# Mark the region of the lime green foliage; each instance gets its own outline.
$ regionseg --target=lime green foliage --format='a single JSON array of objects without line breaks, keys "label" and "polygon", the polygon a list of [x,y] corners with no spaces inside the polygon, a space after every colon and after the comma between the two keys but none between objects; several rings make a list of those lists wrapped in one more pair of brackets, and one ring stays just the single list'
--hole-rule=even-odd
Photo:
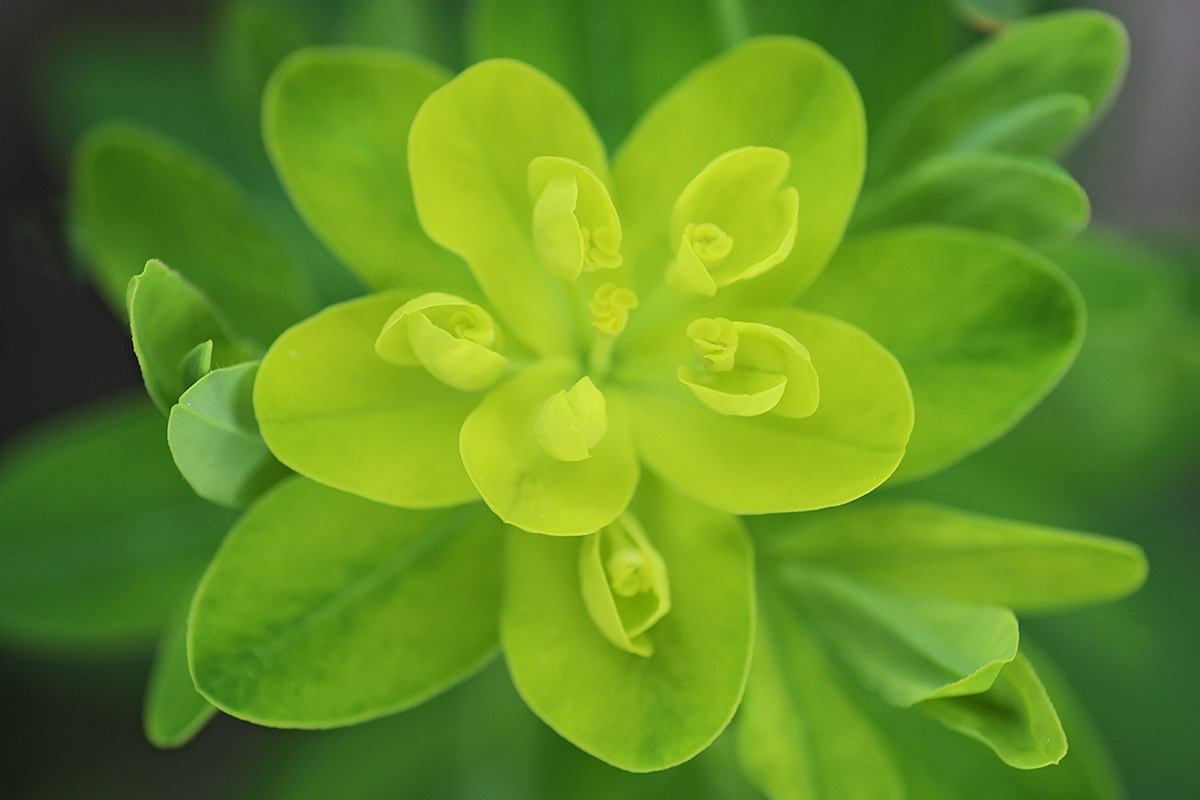
[{"label": "lime green foliage", "polygon": [[327,727],[365,720],[414,705],[475,671],[494,655],[501,589],[496,566],[502,541],[498,523],[478,505],[447,511],[416,512],[379,505],[295,477],[268,493],[235,525],[201,583],[191,611],[189,653],[197,688],[217,707],[252,721],[286,727]]},{"label": "lime green foliage", "polygon": [[906,224],[936,223],[992,232],[1021,241],[1038,242],[1069,237],[1079,232],[1088,222],[1091,207],[1082,188],[1063,170],[1047,160],[990,153],[948,153],[928,159],[901,177],[866,195],[856,210],[851,226],[851,233]]},{"label": "lime green foliage", "polygon": [[1006,432],[1057,382],[1076,355],[1083,337],[1083,308],[1076,289],[1049,260],[1008,240],[956,229],[919,227],[895,229],[856,239],[841,249],[817,282],[799,301],[801,305],[858,324],[898,357],[911,386],[917,417],[905,460],[897,471],[896,479],[913,479],[947,466]]},{"label": "lime green foliage", "polygon": [[812,43],[781,37],[754,40],[697,69],[655,104],[620,147],[613,166],[614,190],[620,204],[627,244],[623,250],[632,270],[632,286],[640,295],[654,288],[680,243],[664,235],[664,227],[684,189],[715,157],[749,145],[776,148],[789,156],[790,169],[782,185],[796,188],[798,228],[789,257],[757,280],[733,285],[723,294],[725,298],[775,304],[794,295],[812,280],[838,244],[859,189],[865,158],[865,130],[860,100],[850,78],[841,66]]},{"label": "lime green foliage", "polygon": [[167,625],[160,639],[147,685],[143,722],[146,738],[158,748],[174,748],[182,746],[192,739],[215,714],[217,710],[197,691],[189,670],[187,647],[187,625],[190,608],[190,595],[187,603],[182,604]]},{"label": "lime green foliage", "polygon": [[889,703],[903,707],[939,697],[953,697],[978,694],[990,689],[1002,667],[1016,656],[1018,641],[1017,621],[1010,611],[993,606],[979,606],[950,602],[934,597],[906,596],[876,589],[833,574],[791,569],[780,576],[788,591],[799,596],[818,626],[844,660],[866,685],[879,693]]},{"label": "lime green foliage", "polygon": [[[917,478],[954,462],[1005,432],[1056,382],[1080,345],[1082,310],[1072,285],[1047,261],[1018,243],[1068,237],[1087,221],[1087,197],[1049,160],[1103,101],[1119,73],[1123,49],[1107,17],[1069,14],[1019,26],[919,87],[887,124],[872,191],[856,207],[852,241],[841,244],[867,168],[864,108],[849,73],[814,43],[782,36],[739,41],[770,19],[791,19],[792,3],[608,3],[585,39],[575,4],[478,2],[471,25],[476,50],[529,54],[579,95],[517,60],[483,61],[453,78],[414,56],[355,48],[311,48],[288,57],[267,83],[263,121],[268,152],[285,188],[312,231],[376,293],[310,315],[290,263],[238,209],[230,186],[166,144],[121,128],[95,134],[76,170],[80,239],[112,281],[130,253],[168,258],[133,282],[134,341],[156,401],[170,409],[169,441],[178,467],[201,495],[229,505],[252,503],[214,560],[192,604],[184,674],[180,627],[167,631],[147,705],[147,732],[163,746],[184,742],[216,708],[265,725],[311,728],[347,725],[416,705],[472,674],[502,645],[513,682],[531,710],[581,750],[634,773],[674,767],[709,746],[730,721],[747,689],[738,752],[752,781],[774,798],[922,797],[888,729],[892,706],[916,707],[1024,768],[1057,762],[1066,746],[1056,713],[1022,655],[1013,609],[1046,610],[1121,596],[1144,578],[1141,552],[1118,543],[904,502],[824,511],[875,490],[893,474]],[[224,45],[252,84],[303,32],[274,25],[250,3],[236,5]],[[763,553],[757,577],[747,530],[731,513],[811,512],[750,523]],[[608,142],[646,110],[612,161],[582,106],[597,109]],[[650,99],[723,38],[732,49],[695,70],[651,107]],[[1070,57],[1045,45],[1058,38],[1106,44]],[[862,62],[882,104],[898,87]],[[276,279],[235,291],[246,271]],[[425,20],[429,7],[408,3],[394,12]],[[830,29],[810,10],[788,23]],[[890,5],[870,11],[846,5],[878,26]],[[934,13],[922,2],[899,26]],[[230,358],[226,339],[249,347]],[[367,3],[360,21],[385,12]]]},{"label": "lime green foliage", "polygon": [[564,459],[564,432],[559,433],[556,441],[548,446],[549,433],[539,434],[538,423],[547,418],[545,403],[576,383],[576,368],[567,362],[548,361],[530,369],[488,395],[463,423],[460,440],[463,463],[477,488],[494,512],[508,523],[532,532],[565,535],[589,534],[612,522],[628,505],[638,481],[639,467],[630,432],[628,405],[623,395],[612,391],[600,397],[605,400],[605,433],[583,459]]},{"label": "lime green foliage", "polygon": [[[934,794],[926,782],[970,766],[968,757],[944,770],[935,756],[931,774],[914,776],[909,769],[928,757],[893,734],[886,737],[863,716],[869,714],[889,723],[893,715],[871,696],[845,698],[828,666],[820,673],[815,667],[831,656],[888,705],[920,708],[947,727],[982,741],[1010,765],[1030,770],[1059,762],[1067,748],[1061,723],[1032,667],[1018,651],[1017,624],[1007,607],[1046,611],[1122,596],[1136,590],[1146,575],[1144,558],[1136,547],[1102,538],[977,516],[923,503],[892,502],[750,521],[759,549],[760,618],[757,649],[739,729],[740,755],[748,773],[771,797],[860,797],[866,788],[841,786],[848,778],[838,766],[856,758],[876,766],[860,779],[877,781],[870,796],[965,796],[970,784],[952,780]],[[839,730],[823,731],[820,702],[830,705],[825,712],[845,721]],[[797,763],[779,742],[788,742],[809,756]],[[1055,786],[1057,777],[1033,785]]]},{"label": "lime green foliage", "polygon": [[631,509],[653,541],[669,571],[671,610],[644,634],[653,651],[649,657],[615,647],[591,621],[579,584],[580,547],[590,540],[543,538],[513,530],[508,537],[507,591],[502,619],[502,639],[513,682],[530,707],[556,731],[589,753],[625,769],[640,772],[666,768],[692,757],[711,742],[731,717],[741,697],[752,641],[754,599],[750,545],[738,520],[699,505],[658,484],[646,482]]},{"label": "lime green foliage", "polygon": [[148,257],[159,258],[210,298],[214,312],[239,342],[264,348],[288,325],[312,311],[311,292],[304,277],[261,226],[248,215],[245,198],[224,176],[156,135],[124,125],[110,125],[94,131],[79,148],[73,168],[72,208],[73,232],[105,297],[114,307],[124,307],[127,282],[142,269]]},{"label": "lime green foliage", "polygon": [[1006,764],[1023,769],[1034,769],[1059,762],[1067,752],[1067,743],[1061,724],[1045,690],[1029,662],[1020,655],[1001,670],[994,683],[987,691],[975,695],[930,700],[923,704],[924,710],[949,727],[981,741],[993,749]]},{"label": "lime green foliage", "polygon": [[130,279],[127,294],[127,308],[134,350],[148,394],[163,413],[167,413],[187,388],[214,368],[245,360],[246,352],[231,341],[206,298],[176,272],[157,260],[150,260],[140,274]]},{"label": "lime green foliage", "polygon": [[459,456],[459,430],[480,396],[451,388],[419,368],[400,368],[379,357],[374,346],[389,316],[413,297],[411,292],[389,292],[334,306],[284,333],[263,359],[254,388],[254,404],[262,436],[276,457],[292,469],[315,480],[383,502],[413,507],[455,505],[478,497]]},{"label": "lime green foliage", "polygon": [[263,88],[274,67],[290,52],[313,42],[313,36],[301,16],[271,0],[234,0],[223,3],[218,15],[213,60],[214,78],[231,117],[251,131],[257,130]]},{"label": "lime green foliage", "polygon": [[54,430],[35,434],[7,453],[0,471],[0,514],[4,556],[0,561],[0,631],[17,642],[47,648],[122,648],[152,642],[182,596],[192,587],[232,519],[228,512],[199,500],[170,464],[161,415],[145,400],[115,404],[81,417],[59,421]]},{"label": "lime green foliage", "polygon": [[1072,140],[1084,125],[1106,107],[1123,76],[1129,45],[1121,25],[1109,15],[1091,11],[1068,11],[1020,22],[941,69],[901,102],[872,143],[871,175],[874,181],[901,174],[930,156],[949,151],[989,151],[1031,156],[1053,156]]},{"label": "lime green foliage", "polygon": [[168,440],[176,465],[198,495],[219,504],[236,507],[246,505],[289,473],[268,450],[259,432],[252,405],[252,391],[258,366],[257,362],[247,362],[236,366],[217,369],[204,376],[188,389],[170,411],[168,423]]},{"label": "lime green foliage", "polygon": [[760,541],[760,556],[769,561],[795,561],[915,596],[935,595],[963,603],[1000,605],[1023,612],[1043,612],[1104,602],[1125,596],[1139,588],[1146,578],[1146,560],[1138,546],[1113,539],[972,514],[923,502],[895,501],[864,507],[852,507],[792,518],[789,526]]},{"label": "lime green foliage", "polygon": [[403,138],[420,104],[448,77],[438,68],[405,55],[369,50],[339,49],[308,49],[294,55],[281,65],[267,86],[263,106],[265,139],[273,162],[297,209],[326,245],[371,288],[379,290],[405,285],[459,291],[468,286],[462,264],[431,242],[417,223]]},{"label": "lime green foliage", "polygon": [[838,684],[836,669],[811,632],[785,608],[785,602],[773,586],[759,586],[760,609],[751,674],[737,723],[738,756],[747,775],[773,800],[857,800],[861,798],[901,800],[907,796],[899,770],[880,731]]}]

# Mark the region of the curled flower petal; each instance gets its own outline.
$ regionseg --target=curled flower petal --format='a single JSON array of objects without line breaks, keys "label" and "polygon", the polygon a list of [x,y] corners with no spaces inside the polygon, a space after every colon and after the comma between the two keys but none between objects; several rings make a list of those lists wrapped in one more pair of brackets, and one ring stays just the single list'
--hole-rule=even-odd
[{"label": "curled flower petal", "polygon": [[433,291],[410,300],[394,312],[384,325],[375,344],[376,351],[383,360],[402,366],[422,366],[433,376],[451,387],[467,391],[475,391],[489,387],[500,377],[508,362],[495,349],[499,342],[498,329],[491,315],[479,306],[453,295]]},{"label": "curled flower petal", "polygon": [[528,190],[533,203],[533,240],[535,251],[545,267],[558,277],[573,282],[584,272],[618,268],[623,261],[619,251],[622,237],[620,222],[606,187],[590,169],[571,159],[552,156],[543,156],[531,160],[528,170]]},{"label": "curled flower petal", "polygon": [[646,632],[670,610],[670,593],[666,566],[661,556],[650,542],[638,520],[631,513],[624,513],[614,522],[581,542],[579,563],[580,583],[585,605],[596,626],[607,639],[621,649],[647,657],[654,651]]},{"label": "curled flower petal", "polygon": [[546,401],[534,424],[533,430],[535,439],[546,453],[561,461],[580,461],[591,457],[591,449],[598,445],[607,431],[606,401],[603,394],[586,375],[569,390],[559,391]]},{"label": "curled flower petal", "polygon": [[761,275],[784,260],[791,251],[797,233],[798,194],[794,187],[781,188],[790,171],[790,157],[782,150],[766,147],[746,147],[726,152],[709,163],[684,189],[672,209],[669,233],[672,243],[678,243],[676,256],[664,275],[669,285],[681,291],[713,296],[719,287]]},{"label": "curled flower petal", "polygon": [[757,323],[733,322],[723,318],[699,318],[687,325],[686,334],[693,342],[693,347],[705,369],[699,371],[688,365],[678,367],[677,376],[701,402],[718,413],[733,416],[755,416],[772,411],[781,416],[799,418],[815,413],[819,399],[819,381],[808,350],[786,330]]}]

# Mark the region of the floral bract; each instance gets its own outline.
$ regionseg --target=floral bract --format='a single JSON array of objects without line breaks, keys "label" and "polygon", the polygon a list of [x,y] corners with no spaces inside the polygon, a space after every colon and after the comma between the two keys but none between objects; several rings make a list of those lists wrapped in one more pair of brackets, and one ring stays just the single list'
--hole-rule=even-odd
[{"label": "floral bract", "polygon": [[[530,603],[511,593],[501,629],[515,681],[533,708],[581,747],[633,769],[654,769],[690,757],[725,725],[740,699],[752,639],[753,597],[743,532],[730,514],[809,510],[845,503],[880,485],[900,462],[914,420],[911,395],[901,367],[882,346],[846,322],[789,307],[837,245],[862,179],[864,130],[857,93],[841,67],[811,43],[781,38],[756,40],[699,70],[649,112],[610,165],[596,132],[574,99],[551,79],[522,62],[483,61],[433,91],[415,113],[407,145],[415,211],[428,238],[462,258],[475,281],[465,288],[452,270],[442,286],[430,269],[398,260],[382,281],[374,259],[362,274],[384,291],[328,309],[283,333],[262,360],[253,395],[262,437],[282,463],[320,483],[387,504],[411,508],[454,506],[481,498],[501,521],[517,528],[509,561],[510,586],[531,586]],[[643,701],[629,722],[641,735],[621,734],[588,718],[587,705],[611,721],[609,702],[553,680],[523,654],[554,628],[538,608],[565,603],[577,608],[583,641],[559,648],[571,663],[587,650],[591,683],[638,694],[684,668],[707,688],[698,707],[696,690]],[[708,521],[717,550],[672,544],[689,514]],[[676,719],[672,747],[651,746],[658,724],[641,714]],[[675,490],[691,498],[659,502],[652,513],[634,495],[674,496]],[[532,534],[587,537],[580,543],[534,541]],[[285,177],[298,163],[277,143]],[[315,230],[337,227],[313,210]],[[713,625],[728,630],[720,638],[701,635]],[[721,565],[714,552],[740,550]],[[536,564],[562,572],[551,581]]]}]

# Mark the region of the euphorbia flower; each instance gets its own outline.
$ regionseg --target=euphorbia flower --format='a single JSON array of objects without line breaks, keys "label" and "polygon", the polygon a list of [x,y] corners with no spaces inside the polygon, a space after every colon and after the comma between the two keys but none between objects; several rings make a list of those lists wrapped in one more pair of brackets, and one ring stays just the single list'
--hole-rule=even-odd
[{"label": "euphorbia flower", "polygon": [[[817,47],[793,38],[751,42],[696,72],[648,114],[609,164],[599,137],[575,100],[549,77],[518,61],[483,61],[431,92],[415,114],[407,143],[415,212],[427,237],[465,261],[471,279],[443,255],[443,273],[398,251],[377,294],[327,309],[283,334],[266,354],[257,376],[253,402],[264,439],[281,462],[315,481],[383,503],[411,508],[451,507],[481,498],[499,519],[523,531],[510,537],[508,602],[502,629],[514,678],[533,708],[581,746],[635,770],[660,767],[687,757],[717,734],[737,705],[749,658],[753,611],[748,542],[734,515],[807,510],[845,503],[879,486],[899,464],[914,420],[911,395],[900,365],[884,348],[851,324],[789,306],[838,244],[863,175],[863,124],[857,95],[847,74]],[[577,648],[561,645],[547,662],[540,640],[563,627],[580,630],[592,664],[613,673],[589,678],[596,685],[624,682],[630,710],[615,731],[610,707],[599,724],[580,709],[595,704],[555,675],[567,669],[583,680]],[[334,245],[349,224],[323,197],[297,201]],[[277,142],[284,180],[313,157]],[[658,725],[676,714],[673,746],[649,748]],[[685,673],[697,677],[664,706],[660,696]],[[649,675],[628,676],[628,657],[655,663]],[[586,537],[581,543],[540,539],[537,534]],[[424,68],[412,67],[410,80],[435,82]],[[723,109],[720,97],[740,94],[738,104]],[[667,484],[648,485],[643,466]],[[554,621],[565,603],[575,616]]]}]

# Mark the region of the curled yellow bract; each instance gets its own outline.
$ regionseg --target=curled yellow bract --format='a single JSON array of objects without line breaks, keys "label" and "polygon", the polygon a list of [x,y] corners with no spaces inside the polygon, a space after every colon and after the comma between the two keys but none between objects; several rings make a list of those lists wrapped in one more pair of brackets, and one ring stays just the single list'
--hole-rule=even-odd
[{"label": "curled yellow bract", "polygon": [[581,541],[579,566],[581,591],[589,614],[601,633],[618,648],[643,656],[651,656],[653,648],[646,634],[670,609],[670,590],[665,562],[651,543],[640,523],[631,513],[626,512],[611,524]]},{"label": "curled yellow bract", "polygon": [[420,296],[404,304],[392,314],[384,325],[375,343],[376,353],[386,361],[401,366],[421,366],[437,379],[450,386],[467,391],[481,390],[494,384],[506,367],[507,359],[496,351],[499,341],[498,329],[491,315],[479,306],[457,296],[433,291]]}]

